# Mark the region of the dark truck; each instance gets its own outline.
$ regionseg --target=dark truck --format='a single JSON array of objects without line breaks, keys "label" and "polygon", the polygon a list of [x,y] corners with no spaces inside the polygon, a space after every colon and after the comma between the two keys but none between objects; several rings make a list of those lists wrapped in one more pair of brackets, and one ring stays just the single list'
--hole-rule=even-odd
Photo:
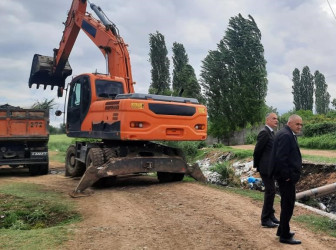
[{"label": "dark truck", "polygon": [[0,105],[0,166],[5,165],[15,168],[19,166],[28,167],[30,175],[43,175],[47,174],[49,169],[48,151],[49,129],[48,131],[49,121],[49,110],[39,109],[25,109],[18,107],[14,107],[7,104],[5,105]]}]

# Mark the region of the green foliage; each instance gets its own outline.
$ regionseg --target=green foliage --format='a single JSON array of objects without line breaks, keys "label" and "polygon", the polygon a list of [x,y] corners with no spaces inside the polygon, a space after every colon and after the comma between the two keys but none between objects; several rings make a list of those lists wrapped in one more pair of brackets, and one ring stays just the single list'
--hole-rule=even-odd
[{"label": "green foliage", "polygon": [[64,202],[61,197],[53,195],[55,199],[45,198],[46,194],[46,191],[40,190],[39,186],[32,184],[19,184],[15,183],[0,188],[0,197],[2,202],[0,204],[0,228],[19,230],[27,230],[50,227],[76,220],[79,218],[79,214],[73,210],[71,206]]},{"label": "green foliage", "polygon": [[196,98],[200,103],[204,103],[204,99],[201,93],[201,89],[200,85],[197,80],[193,67],[188,64],[183,67],[183,68],[179,75],[179,80],[181,81],[181,85],[184,91],[183,90],[182,96],[185,97]]},{"label": "green foliage", "polygon": [[240,185],[240,181],[238,177],[235,174],[235,172],[233,168],[230,164],[229,162],[225,161],[224,162],[218,163],[209,170],[219,173],[217,174],[220,174],[220,178],[221,180],[226,182],[229,186],[238,186]]},{"label": "green foliage", "polygon": [[152,81],[150,85],[149,93],[158,94],[164,94],[170,90],[170,80],[169,67],[170,63],[168,57],[167,58],[168,53],[165,42],[164,36],[157,31],[153,34],[149,34],[149,39],[150,51],[149,55],[152,69],[151,70],[151,79]]},{"label": "green foliage", "polygon": [[314,82],[314,78],[310,71],[309,67],[305,66],[302,71],[300,76],[300,72],[296,67],[295,70],[294,68],[292,82],[293,80],[292,92],[294,100],[293,102],[295,106],[295,110],[311,110],[312,112],[313,106]]},{"label": "green foliage", "polygon": [[283,124],[287,124],[288,119],[292,114],[296,114],[300,116],[303,120],[303,122],[305,125],[311,121],[312,120],[316,118],[316,117],[311,110],[300,110],[294,111],[296,110],[291,110],[283,114],[278,118],[280,123]]},{"label": "green foliage", "polygon": [[334,98],[331,103],[334,108],[335,110],[336,108],[336,98]]},{"label": "green foliage", "polygon": [[325,81],[325,78],[323,74],[318,71],[315,71],[314,77],[315,89],[316,87],[315,96],[315,102],[316,112],[319,114],[326,114],[329,110],[330,99],[330,95],[327,90],[328,86]]},{"label": "green foliage", "polygon": [[209,119],[212,124],[209,132],[217,138],[224,137],[228,137],[238,128],[243,128],[249,123],[253,124],[262,121],[264,114],[265,99],[267,92],[267,82],[266,61],[264,58],[264,49],[261,43],[261,33],[251,15],[246,19],[240,15],[230,18],[229,25],[224,37],[219,43],[216,51],[209,51],[209,53],[203,61],[201,73],[201,80],[205,93],[208,110]]},{"label": "green foliage", "polygon": [[49,100],[45,98],[42,102],[38,101],[38,100],[33,104],[31,108],[34,109],[47,109],[49,110],[53,108],[56,104],[54,98],[50,100]]},{"label": "green foliage", "polygon": [[255,132],[251,132],[247,134],[246,139],[246,144],[254,144],[256,143],[258,134]]},{"label": "green foliage", "polygon": [[60,152],[66,152],[66,151],[69,146],[74,140],[73,138],[68,137],[64,134],[60,134],[56,135],[50,135],[49,140],[48,146],[49,150],[52,150]]},{"label": "green foliage", "polygon": [[172,49],[173,53],[173,77],[172,86],[174,94],[174,95],[178,95],[182,88],[184,88],[184,84],[183,82],[180,78],[181,72],[182,74],[183,69],[189,62],[188,56],[183,45],[183,44],[178,43],[174,42],[173,45]]},{"label": "green foliage", "polygon": [[64,124],[60,124],[60,126],[58,128],[51,125],[49,125],[49,133],[52,134],[64,134],[66,133],[65,126]]},{"label": "green foliage", "polygon": [[47,192],[37,185],[33,184],[12,183],[8,185],[5,184],[0,186],[0,215],[5,216],[0,218],[0,249],[61,249],[63,243],[71,238],[71,232],[68,227],[69,223],[80,221],[80,216],[75,209],[74,203],[70,199],[63,195],[52,192]]},{"label": "green foliage", "polygon": [[313,114],[312,110],[299,110],[294,113],[298,115],[305,121],[308,121],[312,119],[314,119],[315,115]]},{"label": "green foliage", "polygon": [[331,122],[325,121],[327,122],[317,123],[312,123],[305,125],[303,129],[303,133],[305,137],[310,137],[317,136],[325,134],[332,133],[336,131],[336,122]]},{"label": "green foliage", "polygon": [[294,98],[293,102],[295,107],[295,110],[299,110],[302,109],[302,98],[301,94],[303,90],[302,89],[301,83],[300,80],[300,71],[296,68],[295,68],[292,74],[293,74],[293,79],[292,77],[293,84],[292,88],[293,100]]},{"label": "green foliage", "polygon": [[299,138],[299,144],[301,147],[315,149],[336,149],[336,133],[330,133],[328,134],[321,135],[319,136],[309,137],[305,137]]},{"label": "green foliage", "polygon": [[302,215],[300,216],[294,216],[293,219],[306,225],[313,229],[316,232],[324,232],[330,235],[331,236],[336,237],[336,221],[328,218],[316,215]]},{"label": "green foliage", "polygon": [[308,66],[305,66],[302,71],[301,78],[301,83],[303,92],[301,93],[302,103],[302,109],[305,110],[313,110],[313,104],[314,84],[314,78],[312,74],[311,75],[310,70]]},{"label": "green foliage", "polygon": [[[334,119],[336,122],[336,110],[329,110],[325,116],[326,118],[330,119]],[[336,99],[335,100],[336,102]]]},{"label": "green foliage", "polygon": [[211,146],[214,148],[222,148],[225,146],[223,144],[219,143],[215,143]]}]

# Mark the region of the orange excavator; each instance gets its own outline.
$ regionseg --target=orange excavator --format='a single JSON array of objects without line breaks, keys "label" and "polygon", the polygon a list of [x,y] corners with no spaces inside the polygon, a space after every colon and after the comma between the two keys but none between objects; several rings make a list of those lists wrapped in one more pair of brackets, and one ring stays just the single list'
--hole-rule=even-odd
[{"label": "orange excavator", "polygon": [[[28,87],[43,85],[45,90],[47,86],[58,87],[57,93],[60,98],[63,94],[63,90],[67,91],[66,106],[66,132],[68,137],[99,139],[92,143],[87,140],[78,141],[67,149],[65,163],[66,175],[72,177],[83,176],[71,196],[78,196],[87,188],[97,182],[109,183],[114,181],[116,176],[143,173],[156,172],[160,182],[181,181],[186,173],[200,181],[206,181],[197,164],[192,166],[187,164],[180,150],[157,143],[152,141],[194,141],[205,140],[207,136],[207,112],[206,107],[193,98],[177,97],[135,93],[128,50],[115,24],[108,19],[100,7],[90,3],[90,8],[98,15],[99,21],[86,11],[87,0],[73,0],[58,49],[54,49],[53,57],[34,54]],[[80,30],[84,31],[87,36],[93,41],[105,57],[107,66],[107,74],[93,73],[82,74],[72,79],[65,89],[65,80],[72,72],[68,59]],[[58,111],[58,115],[63,113]]]}]

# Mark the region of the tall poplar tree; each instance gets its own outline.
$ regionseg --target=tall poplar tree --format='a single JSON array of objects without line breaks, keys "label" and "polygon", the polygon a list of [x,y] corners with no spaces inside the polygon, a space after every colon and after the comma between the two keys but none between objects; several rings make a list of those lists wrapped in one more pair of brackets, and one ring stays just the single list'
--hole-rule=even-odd
[{"label": "tall poplar tree", "polygon": [[310,70],[308,66],[305,66],[302,70],[300,82],[302,88],[301,97],[302,101],[302,105],[301,109],[313,111],[313,106],[314,86],[314,78],[312,74],[311,75]]},{"label": "tall poplar tree", "polygon": [[293,102],[295,107],[295,110],[301,110],[302,108],[302,103],[301,96],[302,90],[300,78],[300,72],[296,67],[293,72],[293,79],[292,77],[293,84],[292,88],[293,100],[294,98]]},{"label": "tall poplar tree", "polygon": [[173,75],[172,86],[174,94],[177,95],[183,88],[183,83],[180,78],[180,76],[184,68],[189,62],[188,56],[183,45],[183,44],[178,43],[174,42],[173,45],[172,49],[173,53]]},{"label": "tall poplar tree", "polygon": [[152,81],[149,88],[149,93],[154,94],[161,94],[165,95],[170,94],[170,80],[169,67],[170,63],[168,57],[168,51],[166,47],[164,36],[157,31],[153,34],[149,34],[149,38],[150,52],[149,54],[150,58],[149,60],[152,66],[151,71],[151,79]]},{"label": "tall poplar tree", "polygon": [[324,75],[317,70],[314,74],[314,81],[316,90],[315,93],[315,105],[316,113],[321,114],[326,114],[329,110],[330,99],[330,95],[327,90],[328,86],[326,83]]},{"label": "tall poplar tree", "polygon": [[210,51],[207,57],[204,59],[201,73],[202,79],[202,86],[204,87],[207,100],[209,119],[215,129],[211,131],[217,135],[221,133],[227,136],[237,128],[242,128],[248,123],[252,124],[263,120],[265,107],[265,99],[267,92],[267,82],[266,61],[264,57],[264,49],[261,43],[261,33],[251,15],[246,19],[240,14],[237,16],[230,18],[229,24],[224,37],[218,45],[217,51]]},{"label": "tall poplar tree", "polygon": [[179,75],[179,80],[181,81],[183,89],[182,96],[187,97],[195,98],[201,103],[205,102],[201,92],[201,87],[198,81],[193,68],[191,65],[187,64],[183,68]]}]

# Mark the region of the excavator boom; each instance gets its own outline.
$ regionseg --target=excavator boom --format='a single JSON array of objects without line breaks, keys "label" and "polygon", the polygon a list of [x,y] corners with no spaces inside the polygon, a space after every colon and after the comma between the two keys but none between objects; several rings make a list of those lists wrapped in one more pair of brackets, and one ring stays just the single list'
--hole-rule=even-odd
[{"label": "excavator boom", "polygon": [[125,93],[134,93],[130,62],[127,46],[119,35],[115,26],[112,22],[107,19],[101,9],[95,5],[91,3],[90,6],[100,19],[99,21],[86,12],[87,0],[74,0],[65,23],[65,28],[58,49],[54,49],[54,53],[53,57],[36,54],[34,56],[29,81],[29,88],[35,83],[38,89],[41,84],[45,88],[49,85],[53,89],[56,85],[59,89],[58,97],[62,95],[62,90],[65,86],[65,79],[72,74],[72,70],[68,61],[69,56],[76,40],[79,32],[82,29],[97,46],[105,57],[107,61],[108,74],[112,77],[120,77],[125,79]]}]

